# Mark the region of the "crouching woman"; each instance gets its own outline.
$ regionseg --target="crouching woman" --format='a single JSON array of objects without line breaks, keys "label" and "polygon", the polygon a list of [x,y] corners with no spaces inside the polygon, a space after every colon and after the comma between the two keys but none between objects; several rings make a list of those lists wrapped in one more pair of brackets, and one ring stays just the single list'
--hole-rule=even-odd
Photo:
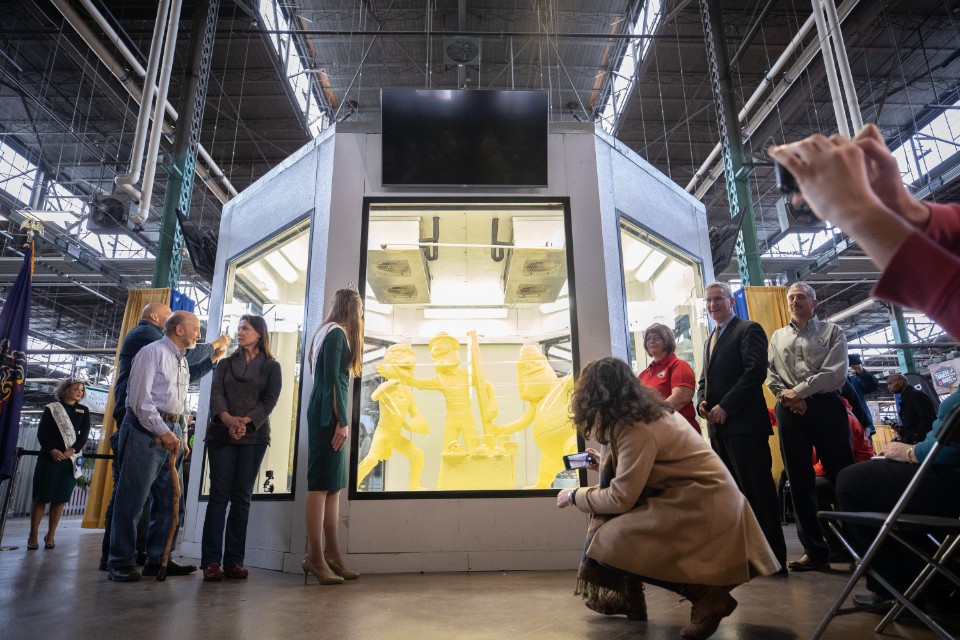
[{"label": "crouching woman", "polygon": [[591,609],[606,614],[626,614],[631,619],[646,620],[643,584],[648,583],[674,591],[692,602],[691,622],[680,633],[685,638],[708,638],[737,605],[729,591],[756,576],[776,573],[780,568],[749,506],[725,466],[698,433],[653,390],[642,386],[625,362],[615,358],[606,358],[587,364],[575,386],[571,406],[574,422],[584,439],[595,438],[603,447],[599,463],[600,485],[587,488],[562,489],[557,497],[558,508],[572,505],[591,516],[585,547],[585,554],[579,570],[577,591]]}]

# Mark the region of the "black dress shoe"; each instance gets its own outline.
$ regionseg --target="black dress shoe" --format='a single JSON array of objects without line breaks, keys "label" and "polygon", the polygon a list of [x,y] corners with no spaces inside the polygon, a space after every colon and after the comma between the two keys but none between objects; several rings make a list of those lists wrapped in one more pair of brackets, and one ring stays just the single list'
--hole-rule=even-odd
[{"label": "black dress shoe", "polygon": [[140,572],[136,571],[136,567],[124,567],[120,568],[108,567],[108,579],[117,582],[132,582],[140,580],[141,576]]},{"label": "black dress shoe", "polygon": [[[198,570],[195,565],[181,565],[170,559],[167,565],[166,576],[181,576],[190,574]],[[157,576],[161,565],[157,563],[148,563],[144,564],[142,572],[143,576]]]}]

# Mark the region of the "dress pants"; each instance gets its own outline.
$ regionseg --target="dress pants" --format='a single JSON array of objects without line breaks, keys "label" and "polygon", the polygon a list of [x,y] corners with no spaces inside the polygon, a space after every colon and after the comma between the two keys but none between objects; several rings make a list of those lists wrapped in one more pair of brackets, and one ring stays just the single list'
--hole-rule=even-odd
[{"label": "dress pants", "polygon": [[[920,466],[889,460],[871,460],[858,463],[841,471],[837,483],[836,492],[841,511],[890,512]],[[935,466],[930,469],[906,508],[906,513],[960,518],[960,470],[943,466]],[[923,568],[924,563],[919,557],[905,549],[898,541],[886,540],[870,565],[902,593]],[[864,553],[878,532],[878,528],[846,524],[844,529],[851,544],[860,554]],[[932,554],[935,550],[923,534],[914,534],[907,537],[912,543]],[[885,596],[885,589],[868,574],[866,584],[871,591]]]},{"label": "dress pants", "polygon": [[[218,442],[207,442],[210,486],[208,503],[203,527],[201,551],[201,566],[223,562],[223,566],[228,568],[244,562],[247,527],[252,495],[260,466],[267,448],[265,444],[238,444]],[[227,515],[227,502],[231,507]]]},{"label": "dress pants", "polygon": [[777,489],[772,476],[772,457],[769,445],[769,436],[756,434],[746,435],[722,435],[722,425],[718,425],[716,434],[711,439],[711,445],[733,476],[739,489],[747,499],[771,549],[782,566],[786,566],[786,544],[780,519]]},{"label": "dress pants", "polygon": [[[173,504],[173,489],[172,480],[167,464],[169,453],[161,445],[153,443],[156,437],[145,432],[140,426],[132,412],[127,412],[120,433],[120,449],[123,457],[114,503],[108,566],[117,569],[134,567],[136,556],[137,523],[145,502],[149,497],[150,515],[147,531],[146,547],[147,563],[161,563],[172,521],[173,509],[180,506]],[[183,437],[180,423],[166,422],[167,427],[179,438]],[[182,448],[178,454],[177,466],[182,462]],[[174,534],[171,551],[175,548],[176,538]]]},{"label": "dress pants", "polygon": [[841,470],[854,463],[846,411],[838,393],[822,393],[806,398],[807,412],[801,416],[791,411],[778,402],[775,411],[780,433],[781,450],[791,488],[791,494],[797,521],[798,537],[806,553],[816,562],[825,562],[829,555],[829,547],[822,534],[816,514],[818,509],[812,456],[814,446],[827,474],[831,479],[837,478]]}]

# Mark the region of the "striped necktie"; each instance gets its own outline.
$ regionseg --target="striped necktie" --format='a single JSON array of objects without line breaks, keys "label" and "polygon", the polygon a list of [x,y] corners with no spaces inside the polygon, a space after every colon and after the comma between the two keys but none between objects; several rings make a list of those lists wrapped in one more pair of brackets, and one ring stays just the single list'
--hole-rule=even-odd
[{"label": "striped necktie", "polygon": [[720,330],[719,325],[713,332],[711,336],[710,342],[708,348],[708,358],[712,358],[713,352],[717,343]]}]

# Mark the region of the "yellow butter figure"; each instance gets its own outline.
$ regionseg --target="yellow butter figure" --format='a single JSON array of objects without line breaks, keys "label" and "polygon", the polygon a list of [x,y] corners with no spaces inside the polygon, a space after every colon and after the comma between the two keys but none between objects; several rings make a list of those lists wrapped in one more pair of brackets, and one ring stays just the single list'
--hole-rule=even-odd
[{"label": "yellow butter figure", "polygon": [[[472,381],[466,370],[460,367],[460,341],[444,332],[439,332],[429,343],[430,354],[438,375],[429,379],[412,379],[407,383],[416,389],[440,391],[444,395],[446,406],[446,414],[443,438],[444,450],[450,450],[453,443],[457,443],[462,435],[464,444],[468,451],[472,451],[477,435],[471,404],[470,389],[477,381]],[[496,415],[496,401],[493,386],[488,382],[484,381],[480,384],[479,393],[484,394],[484,421],[491,421]]]},{"label": "yellow butter figure", "polygon": [[383,363],[377,367],[379,373],[387,379],[372,393],[371,400],[379,402],[379,420],[375,429],[369,451],[358,467],[358,486],[376,465],[380,461],[388,460],[395,451],[407,457],[410,462],[410,477],[409,490],[424,490],[420,483],[424,462],[424,452],[401,432],[404,428],[413,433],[427,434],[429,430],[428,425],[416,406],[412,393],[407,384],[411,380],[415,364],[415,355],[410,345],[394,344],[386,350]]},{"label": "yellow butter figure", "polygon": [[541,452],[536,483],[529,488],[550,488],[557,474],[564,469],[562,456],[576,452],[576,432],[568,409],[573,386],[572,374],[559,378],[550,365],[548,360],[535,345],[526,345],[521,348],[517,364],[518,374],[518,390],[521,399],[530,403],[519,419],[493,429],[499,434],[512,434],[533,425],[534,442]]}]

